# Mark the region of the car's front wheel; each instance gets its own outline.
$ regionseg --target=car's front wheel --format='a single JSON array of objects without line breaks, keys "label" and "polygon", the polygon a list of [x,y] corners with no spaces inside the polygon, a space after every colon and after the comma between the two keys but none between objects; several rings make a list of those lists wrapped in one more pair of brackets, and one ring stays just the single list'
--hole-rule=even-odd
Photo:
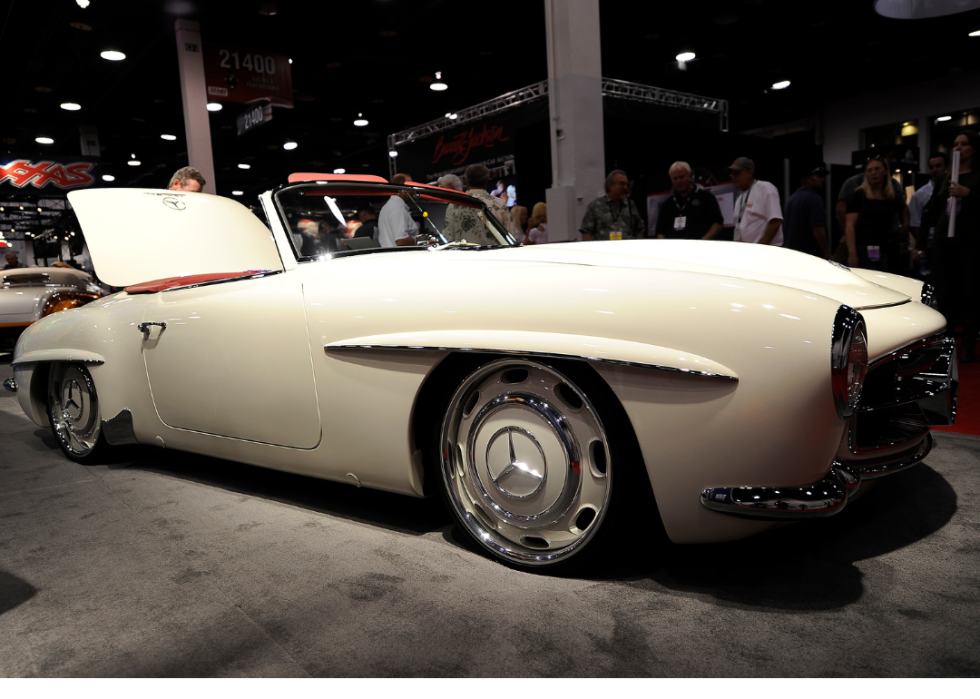
[{"label": "car's front wheel", "polygon": [[440,445],[442,491],[456,520],[471,537],[500,560],[522,567],[554,566],[565,563],[595,541],[601,529],[609,522],[619,467],[598,409],[577,382],[546,363],[523,359],[497,359],[477,368],[466,377],[451,399],[442,425]]},{"label": "car's front wheel", "polygon": [[71,363],[56,363],[51,367],[48,379],[48,415],[53,434],[62,450],[69,459],[81,463],[88,463],[103,453],[107,447],[101,429],[101,415],[95,385],[89,372],[83,365]]}]

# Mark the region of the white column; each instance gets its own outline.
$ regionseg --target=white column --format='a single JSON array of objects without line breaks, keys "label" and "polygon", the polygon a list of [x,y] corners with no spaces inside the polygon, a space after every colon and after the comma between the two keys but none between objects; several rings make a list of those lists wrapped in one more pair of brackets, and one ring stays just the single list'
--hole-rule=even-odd
[{"label": "white column", "polygon": [[550,240],[582,239],[578,229],[588,203],[604,193],[605,167],[601,81],[601,55],[598,0],[544,0],[546,15],[553,184],[546,193]]},{"label": "white column", "polygon": [[188,155],[188,164],[198,169],[204,177],[207,183],[203,188],[204,192],[215,194],[216,190],[209,119],[209,114],[206,107],[208,101],[206,88],[200,27],[199,22],[180,19],[176,21],[176,37],[180,80]]}]

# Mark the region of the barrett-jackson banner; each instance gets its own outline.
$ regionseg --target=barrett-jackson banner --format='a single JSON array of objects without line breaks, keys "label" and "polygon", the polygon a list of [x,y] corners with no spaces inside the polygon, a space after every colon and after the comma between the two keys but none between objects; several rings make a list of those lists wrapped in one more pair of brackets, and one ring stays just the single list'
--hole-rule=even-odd
[{"label": "barrett-jackson banner", "polygon": [[410,142],[398,145],[397,167],[399,171],[409,172],[417,181],[432,181],[446,174],[461,174],[469,164],[483,163],[499,176],[516,174],[514,167],[514,140],[513,127],[507,122],[502,123],[491,118],[484,121],[470,122],[456,129],[445,131]]},{"label": "barrett-jackson banner", "polygon": [[38,190],[45,190],[49,192],[59,189],[64,191],[89,187],[98,182],[98,161],[82,158],[11,158],[0,162],[0,190],[27,192]]}]

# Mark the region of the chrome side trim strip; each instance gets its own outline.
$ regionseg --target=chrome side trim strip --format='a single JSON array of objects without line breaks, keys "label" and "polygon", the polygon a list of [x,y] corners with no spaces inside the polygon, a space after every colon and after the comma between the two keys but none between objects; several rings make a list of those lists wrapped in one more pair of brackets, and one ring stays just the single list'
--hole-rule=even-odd
[{"label": "chrome side trim strip", "polygon": [[815,518],[831,516],[841,511],[849,499],[860,488],[860,477],[839,461],[835,461],[827,475],[821,480],[810,485],[787,487],[753,487],[749,486],[710,488],[703,490],[700,497],[701,504],[707,509],[719,512],[757,518],[786,520]]},{"label": "chrome side trim strip", "polygon": [[389,345],[376,344],[372,345],[333,345],[325,346],[325,351],[344,350],[397,350],[420,351],[440,351],[463,352],[514,355],[541,358],[564,359],[582,359],[592,362],[692,375],[707,378],[721,379],[738,382],[737,377],[717,373],[683,369],[673,367],[581,355],[505,349],[458,347]]},{"label": "chrome side trim strip", "polygon": [[139,444],[134,434],[132,412],[128,409],[122,409],[115,417],[102,421],[101,426],[102,432],[105,437],[107,443],[114,446],[134,444]]},{"label": "chrome side trim strip", "polygon": [[16,393],[18,388],[14,378],[9,378],[3,381],[3,388],[12,393]]}]

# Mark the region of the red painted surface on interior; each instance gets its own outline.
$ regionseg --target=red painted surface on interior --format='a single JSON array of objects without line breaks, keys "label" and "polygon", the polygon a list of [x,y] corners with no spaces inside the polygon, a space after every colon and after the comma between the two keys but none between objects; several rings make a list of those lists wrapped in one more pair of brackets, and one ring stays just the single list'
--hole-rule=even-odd
[{"label": "red painted surface on interior", "polygon": [[[959,386],[957,415],[955,424],[951,426],[933,427],[933,430],[973,435],[980,435],[980,363],[961,363],[959,365]],[[962,353],[962,346],[959,351]]]},{"label": "red painted surface on interior", "polygon": [[256,270],[251,271],[201,274],[166,278],[136,284],[125,288],[126,293],[131,294],[155,293],[163,290],[214,281],[233,279],[258,274]]}]

